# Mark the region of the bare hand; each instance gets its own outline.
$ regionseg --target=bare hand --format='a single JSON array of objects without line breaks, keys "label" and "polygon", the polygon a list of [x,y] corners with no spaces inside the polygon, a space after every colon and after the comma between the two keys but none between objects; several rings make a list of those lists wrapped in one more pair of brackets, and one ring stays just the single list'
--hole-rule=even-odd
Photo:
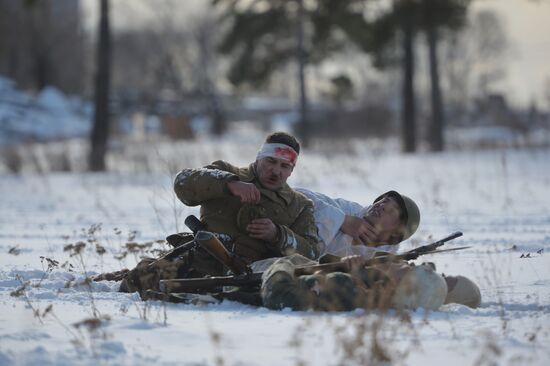
[{"label": "bare hand", "polygon": [[277,234],[278,230],[276,225],[269,219],[267,218],[253,219],[246,228],[249,233],[250,237],[263,240],[270,242],[275,242],[277,238]]},{"label": "bare hand", "polygon": [[362,218],[351,216],[346,216],[340,230],[346,234],[350,235],[354,239],[352,243],[354,245],[363,245],[368,246],[368,245],[377,243],[378,239],[378,230],[366,220]]},{"label": "bare hand", "polygon": [[240,198],[242,203],[258,203],[260,200],[260,192],[257,187],[253,184],[239,181],[231,181],[227,183],[227,187],[231,194],[235,196]]},{"label": "bare hand", "polygon": [[364,266],[365,265],[365,261],[363,257],[359,255],[352,255],[354,256],[349,256],[341,258],[341,262],[345,263],[348,267],[350,271],[352,271],[360,268]]}]

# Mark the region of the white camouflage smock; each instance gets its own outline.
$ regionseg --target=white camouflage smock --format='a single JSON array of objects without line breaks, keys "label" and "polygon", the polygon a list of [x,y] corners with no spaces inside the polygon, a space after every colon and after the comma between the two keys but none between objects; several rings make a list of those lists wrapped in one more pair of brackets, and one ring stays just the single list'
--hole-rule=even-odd
[{"label": "white camouflage smock", "polygon": [[364,207],[357,203],[340,198],[331,198],[323,194],[302,188],[295,188],[300,192],[313,201],[314,207],[314,216],[319,236],[321,240],[319,249],[320,255],[329,254],[341,257],[351,255],[361,255],[367,258],[372,257],[376,251],[383,251],[395,253],[397,249],[398,245],[387,245],[374,248],[361,245],[352,245],[353,238],[340,230],[346,215],[358,217],[363,217],[370,206]]}]

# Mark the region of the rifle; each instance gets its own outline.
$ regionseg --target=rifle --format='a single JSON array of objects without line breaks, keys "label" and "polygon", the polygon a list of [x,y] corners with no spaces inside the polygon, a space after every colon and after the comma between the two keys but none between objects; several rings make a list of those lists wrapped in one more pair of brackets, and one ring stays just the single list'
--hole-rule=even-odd
[{"label": "rifle", "polygon": [[[381,263],[415,260],[421,255],[434,254],[444,252],[460,250],[468,248],[470,246],[454,248],[443,250],[436,250],[447,242],[463,235],[463,232],[455,232],[444,238],[427,245],[421,246],[401,254],[394,254],[381,252],[377,252],[374,257],[364,261],[364,266],[366,267]],[[333,272],[338,271],[349,272],[350,269],[346,262],[332,262],[334,263],[329,263],[310,266],[298,267],[294,270],[296,276],[315,273],[317,271]]]},{"label": "rifle", "polygon": [[225,247],[215,235],[207,231],[199,231],[196,235],[194,240],[211,255],[217,260],[231,270],[235,275],[239,275],[252,272],[245,261],[234,253],[228,251]]},{"label": "rifle", "polygon": [[[164,292],[187,292],[206,291],[216,289],[225,286],[260,286],[263,272],[252,273],[247,272],[242,274],[233,276],[221,276],[201,278],[162,280],[160,282],[160,289]],[[423,255],[454,251],[469,248],[469,246],[440,250],[436,250],[447,242],[463,235],[462,232],[455,232],[449,236],[427,245],[416,248],[401,254],[389,254],[379,255],[369,259],[365,260],[364,265],[366,267],[381,263],[413,260]],[[294,269],[294,276],[312,274],[318,271],[331,272],[341,271],[346,272],[350,271],[349,265],[344,262],[334,262],[332,263],[304,266],[300,266]]]},{"label": "rifle", "polygon": [[[198,249],[199,245],[194,238],[192,240],[185,243],[177,246],[153,262],[148,265],[150,266],[159,261],[164,259],[167,260],[171,260],[193,249]],[[196,235],[198,231],[205,230],[206,228],[204,224],[197,218],[193,215],[189,215],[184,222],[187,227],[190,228],[194,236]],[[169,236],[170,237],[179,235],[178,234],[174,234]]]},{"label": "rifle", "polygon": [[193,215],[189,215],[184,222],[190,228],[194,235],[194,239],[173,249],[155,261],[149,264],[149,267],[160,260],[165,259],[170,260],[180,255],[193,249],[202,248],[204,249],[217,260],[231,270],[236,275],[252,272],[244,260],[235,254],[228,251],[218,238],[211,232],[205,231],[206,227],[200,220]]},{"label": "rifle", "polygon": [[[444,238],[430,244],[416,248],[403,254],[405,256],[404,260],[412,260],[416,259],[420,256],[428,253],[433,252],[438,248],[442,246],[447,242],[462,236],[463,232],[457,231]],[[454,248],[455,251],[458,248]]]}]

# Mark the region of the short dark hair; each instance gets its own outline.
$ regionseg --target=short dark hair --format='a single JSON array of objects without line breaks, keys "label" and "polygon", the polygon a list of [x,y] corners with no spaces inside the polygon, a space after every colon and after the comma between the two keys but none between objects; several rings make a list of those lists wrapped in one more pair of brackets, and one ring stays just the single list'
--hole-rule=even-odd
[{"label": "short dark hair", "polygon": [[266,140],[264,141],[267,143],[278,143],[286,145],[292,148],[299,154],[300,152],[300,144],[297,139],[293,136],[285,132],[274,132],[267,136]]}]

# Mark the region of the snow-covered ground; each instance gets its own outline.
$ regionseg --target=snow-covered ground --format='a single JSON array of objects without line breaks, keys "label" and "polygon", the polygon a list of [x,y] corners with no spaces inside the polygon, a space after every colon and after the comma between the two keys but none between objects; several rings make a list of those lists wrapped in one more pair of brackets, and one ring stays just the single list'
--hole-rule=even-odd
[{"label": "snow-covered ground", "polygon": [[[447,274],[463,274],[475,280],[482,288],[482,307],[474,310],[456,304],[443,307],[440,311],[427,313],[420,310],[403,315],[355,312],[335,314],[308,312],[272,311],[229,302],[209,306],[166,304],[157,301],[141,302],[137,295],[117,293],[117,283],[86,283],[84,273],[93,274],[133,266],[141,254],[164,245],[153,242],[182,229],[185,215],[198,213],[198,208],[189,208],[176,201],[171,189],[174,167],[199,166],[221,157],[242,166],[253,160],[261,138],[231,136],[224,140],[188,142],[173,148],[159,147],[150,160],[167,173],[140,174],[118,167],[118,173],[0,176],[0,365],[59,364],[290,365],[333,365],[376,364],[421,365],[433,364],[466,365],[550,364],[550,150],[510,150],[403,155],[370,148],[362,141],[340,153],[330,146],[303,153],[290,183],[333,195],[367,203],[385,190],[396,189],[416,199],[424,216],[419,231],[400,250],[427,243],[459,229],[465,233],[446,247],[472,245],[471,249],[422,258],[436,263],[438,270]],[[87,245],[78,255],[75,245],[80,241]],[[142,252],[131,252],[136,246],[127,242],[142,244]]]},{"label": "snow-covered ground", "polygon": [[46,87],[36,95],[32,95],[26,92],[18,90],[13,80],[0,76],[0,145],[11,144],[28,141],[44,141],[81,136],[87,136],[91,130],[92,106],[79,98],[67,96],[54,87]]}]

